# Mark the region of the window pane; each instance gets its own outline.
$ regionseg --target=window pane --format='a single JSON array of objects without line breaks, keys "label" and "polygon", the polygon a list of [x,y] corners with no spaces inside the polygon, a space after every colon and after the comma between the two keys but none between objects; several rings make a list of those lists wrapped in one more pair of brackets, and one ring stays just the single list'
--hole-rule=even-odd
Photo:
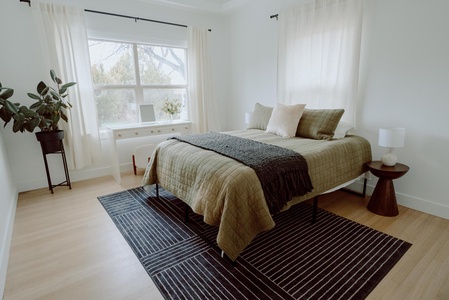
[{"label": "window pane", "polygon": [[173,102],[181,102],[181,109],[180,113],[173,115],[173,119],[178,120],[176,119],[187,120],[188,118],[188,113],[187,109],[188,105],[187,93],[186,89],[144,89],[144,104],[153,104],[155,109],[156,121],[161,121],[170,120],[170,115],[166,113],[162,110],[164,100],[168,99]]},{"label": "window pane", "polygon": [[95,89],[95,97],[97,108],[97,115],[100,128],[104,128],[109,125],[115,124],[138,123],[135,92],[131,89]]},{"label": "window pane", "polygon": [[91,62],[91,71],[94,84],[118,84],[122,85],[129,84],[136,84],[134,60],[132,44],[124,43],[89,40],[89,47]]},{"label": "window pane", "polygon": [[186,50],[181,48],[176,48],[146,45],[138,45],[139,64],[141,81],[142,85],[186,85]]}]

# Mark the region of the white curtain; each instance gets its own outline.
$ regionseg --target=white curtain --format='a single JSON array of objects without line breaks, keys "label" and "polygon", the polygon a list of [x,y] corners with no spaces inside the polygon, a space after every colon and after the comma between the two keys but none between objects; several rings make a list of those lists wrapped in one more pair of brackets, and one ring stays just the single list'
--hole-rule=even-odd
[{"label": "white curtain", "polygon": [[92,84],[90,69],[90,63],[86,30],[83,9],[33,0],[32,2],[33,16],[35,21],[37,33],[42,43],[45,64],[48,70],[53,69],[63,82],[76,82],[77,84],[69,89],[69,100],[74,107],[68,111],[69,122],[61,121],[59,125],[65,132],[64,144],[67,154],[67,162],[70,169],[81,169],[101,161],[102,156]]},{"label": "white curtain", "polygon": [[208,44],[208,31],[207,29],[188,26],[188,68],[189,72],[188,76],[189,80],[189,117],[192,122],[193,132],[200,133],[207,132],[211,130],[218,131],[219,127],[218,116],[215,103],[213,98],[211,78],[212,77],[211,70],[210,56]]},{"label": "white curtain", "polygon": [[281,13],[279,15],[278,83],[278,102],[286,104],[306,103],[308,108],[345,108],[345,113],[341,119],[354,125],[356,120],[356,103],[360,55],[363,8],[363,0],[316,0],[309,3]]}]

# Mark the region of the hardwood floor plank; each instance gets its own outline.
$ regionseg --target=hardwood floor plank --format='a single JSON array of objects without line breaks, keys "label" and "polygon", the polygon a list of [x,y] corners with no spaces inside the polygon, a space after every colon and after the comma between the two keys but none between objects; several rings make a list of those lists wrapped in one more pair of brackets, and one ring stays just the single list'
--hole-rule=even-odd
[{"label": "hardwood floor plank", "polygon": [[[111,176],[73,183],[72,191],[65,187],[57,187],[53,195],[46,189],[20,193],[14,227],[4,300],[27,299],[162,299],[161,295],[114,224],[96,197],[139,186],[142,177],[129,173],[122,176],[122,185],[117,184]],[[366,299],[449,299],[449,221],[404,207],[399,207],[399,215],[395,217],[384,217],[373,214],[366,209],[369,197],[364,198],[344,191],[337,191],[320,197],[319,207],[354,221],[414,244],[397,264]]]}]

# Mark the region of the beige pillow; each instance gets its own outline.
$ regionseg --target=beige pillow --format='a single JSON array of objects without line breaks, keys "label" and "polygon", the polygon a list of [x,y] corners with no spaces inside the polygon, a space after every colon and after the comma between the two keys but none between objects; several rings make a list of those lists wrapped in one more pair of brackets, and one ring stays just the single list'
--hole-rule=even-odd
[{"label": "beige pillow", "polygon": [[260,103],[256,103],[254,110],[251,116],[250,123],[249,121],[248,129],[257,129],[266,130],[270,118],[273,110],[273,107],[269,107],[261,105]]},{"label": "beige pillow", "polygon": [[328,140],[332,139],[335,130],[344,112],[344,109],[305,109],[297,127],[296,136],[320,140]]},{"label": "beige pillow", "polygon": [[269,133],[273,133],[283,137],[293,137],[295,136],[299,121],[302,115],[305,108],[305,104],[300,104],[288,106],[282,104],[278,104],[274,109],[268,124],[266,132]]}]

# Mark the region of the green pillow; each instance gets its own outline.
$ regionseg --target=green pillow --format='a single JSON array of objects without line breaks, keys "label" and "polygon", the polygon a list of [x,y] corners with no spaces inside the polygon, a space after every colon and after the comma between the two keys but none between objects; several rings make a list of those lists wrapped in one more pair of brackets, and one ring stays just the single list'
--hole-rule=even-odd
[{"label": "green pillow", "polygon": [[328,140],[332,139],[335,130],[344,112],[344,109],[305,109],[301,118],[298,125],[296,136],[313,139],[320,140]]},{"label": "green pillow", "polygon": [[257,129],[266,130],[273,110],[273,107],[269,107],[261,105],[260,103],[256,103],[255,108],[251,116],[251,118],[247,129]]}]

